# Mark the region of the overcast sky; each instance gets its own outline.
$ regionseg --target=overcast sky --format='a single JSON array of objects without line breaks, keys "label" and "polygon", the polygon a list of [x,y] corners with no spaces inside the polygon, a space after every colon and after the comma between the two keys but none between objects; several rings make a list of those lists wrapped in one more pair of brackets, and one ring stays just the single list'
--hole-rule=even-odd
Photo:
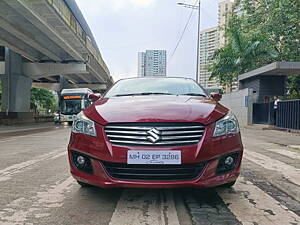
[{"label": "overcast sky", "polygon": [[[92,31],[102,55],[115,81],[121,78],[137,76],[137,56],[139,51],[143,51],[147,49],[162,49],[167,50],[168,59],[167,66],[167,76],[178,76],[195,78],[196,49],[197,31],[197,12],[195,11],[190,24],[173,58],[170,58],[186,22],[192,10],[176,5],[180,0],[76,0],[77,3]],[[217,14],[218,10],[217,5],[221,0],[202,0],[202,6],[201,29],[212,27],[217,25]],[[181,0],[185,3],[194,4],[196,0]]]}]

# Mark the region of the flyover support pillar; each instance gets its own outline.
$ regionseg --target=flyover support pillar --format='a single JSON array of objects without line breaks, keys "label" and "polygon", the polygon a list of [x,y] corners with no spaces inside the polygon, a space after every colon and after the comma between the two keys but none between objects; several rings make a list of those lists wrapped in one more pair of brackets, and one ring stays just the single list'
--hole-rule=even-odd
[{"label": "flyover support pillar", "polygon": [[30,112],[30,96],[32,81],[31,77],[24,76],[22,69],[23,59],[20,55],[5,47],[5,74],[1,76],[2,92],[1,109],[2,113],[2,117],[5,116],[9,118],[19,119],[24,118],[32,118],[32,114]]}]

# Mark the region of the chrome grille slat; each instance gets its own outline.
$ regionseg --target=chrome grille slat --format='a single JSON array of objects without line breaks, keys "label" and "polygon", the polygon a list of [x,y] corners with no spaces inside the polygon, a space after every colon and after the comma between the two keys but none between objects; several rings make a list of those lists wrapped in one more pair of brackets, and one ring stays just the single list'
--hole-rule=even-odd
[{"label": "chrome grille slat", "polygon": [[203,135],[194,135],[190,136],[165,136],[167,137],[163,136],[162,139],[163,140],[170,140],[185,139],[199,138]]},{"label": "chrome grille slat", "polygon": [[182,144],[198,143],[199,141],[200,140],[188,141],[170,141],[166,142],[168,141],[154,143],[150,142],[136,141],[120,140],[111,140],[110,139],[111,143],[121,144],[119,143],[129,144],[146,145],[153,146],[157,145],[161,145]]},{"label": "chrome grille slat", "polygon": [[147,140],[147,138],[143,136],[129,136],[115,135],[108,135],[110,134],[106,135],[111,139],[117,138],[118,139],[128,139],[143,140]]},{"label": "chrome grille slat", "polygon": [[[106,128],[107,130],[112,129],[123,130],[121,129],[126,130],[140,130],[145,131],[149,130],[149,127],[133,127],[129,126],[131,127],[117,126],[106,126]],[[193,129],[200,129],[205,127],[203,126],[189,126],[191,127],[186,126],[184,127],[157,127],[158,130],[166,131],[169,130],[176,130]]]},{"label": "chrome grille slat", "polygon": [[116,126],[106,126],[106,129],[114,129],[121,130],[119,129],[123,130],[121,129],[126,130],[140,130],[145,131],[146,129],[146,131],[150,128],[148,127],[132,127]]},{"label": "chrome grille slat", "polygon": [[168,123],[160,122],[152,123],[146,122],[144,123],[126,123],[110,124],[105,127],[105,132],[107,136],[111,143],[116,145],[135,146],[164,146],[187,145],[193,145],[198,143],[201,139],[204,133],[205,128],[202,124],[196,123],[173,123],[175,122]]},{"label": "chrome grille slat", "polygon": [[172,130],[176,130],[191,129],[200,129],[205,127],[203,126],[193,126],[187,127],[188,126],[184,127],[165,127],[161,128],[159,127],[156,129],[161,130],[165,130],[163,131]]},{"label": "chrome grille slat", "polygon": [[144,135],[148,134],[146,132],[136,131],[127,131],[113,130],[106,130],[107,135],[108,134],[110,133],[125,134],[137,134]]},{"label": "chrome grille slat", "polygon": [[188,134],[201,133],[201,134],[205,131],[194,130],[196,131],[162,131],[162,134],[165,135],[171,135],[184,134]]}]

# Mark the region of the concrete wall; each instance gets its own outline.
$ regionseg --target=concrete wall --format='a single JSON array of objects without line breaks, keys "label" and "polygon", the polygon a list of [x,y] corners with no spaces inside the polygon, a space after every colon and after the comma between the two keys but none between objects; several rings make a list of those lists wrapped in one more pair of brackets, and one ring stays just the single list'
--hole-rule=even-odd
[{"label": "concrete wall", "polygon": [[240,90],[232,93],[224,94],[220,103],[231,110],[237,117],[241,126],[253,125],[252,124],[253,104],[253,93],[252,89],[246,89]]},{"label": "concrete wall", "polygon": [[247,89],[251,88],[253,91],[253,100],[255,103],[259,101],[259,94],[261,83],[260,84],[260,79],[257,79],[257,77],[252,77],[244,81],[244,80],[239,82],[239,90]]}]

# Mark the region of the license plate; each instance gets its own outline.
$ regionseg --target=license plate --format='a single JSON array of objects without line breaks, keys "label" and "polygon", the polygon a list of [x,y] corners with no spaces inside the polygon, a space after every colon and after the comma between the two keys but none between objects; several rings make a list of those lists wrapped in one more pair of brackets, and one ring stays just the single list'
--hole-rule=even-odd
[{"label": "license plate", "polygon": [[143,151],[133,150],[129,150],[127,154],[127,164],[176,164],[176,165],[181,164],[181,151],[176,150],[170,151],[149,151],[141,150]]}]

